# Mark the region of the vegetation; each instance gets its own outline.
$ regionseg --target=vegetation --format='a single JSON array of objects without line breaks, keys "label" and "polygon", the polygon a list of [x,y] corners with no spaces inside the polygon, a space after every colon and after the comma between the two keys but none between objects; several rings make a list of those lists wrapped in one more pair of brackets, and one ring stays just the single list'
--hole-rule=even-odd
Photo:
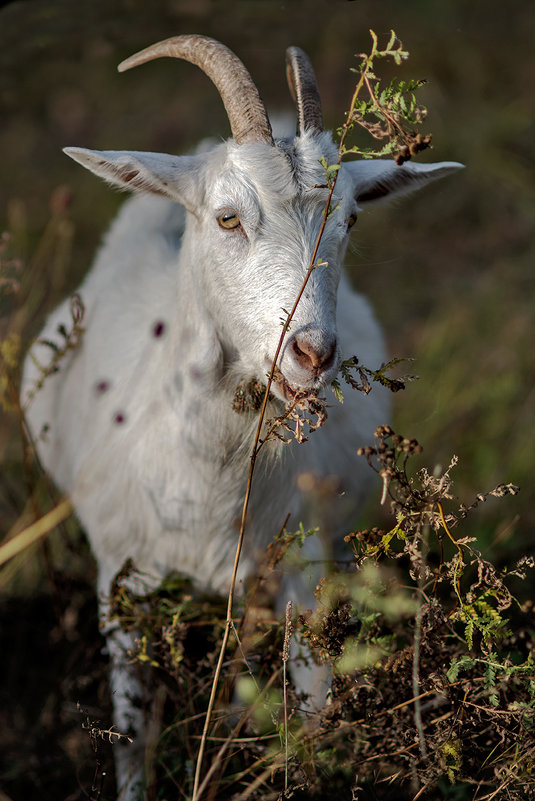
[{"label": "vegetation", "polygon": [[[283,531],[271,547],[261,574],[231,626],[236,639],[226,673],[226,687],[209,733],[206,792],[221,798],[324,798],[327,793],[341,793],[344,797],[413,799],[417,797],[525,799],[535,791],[533,768],[535,691],[532,636],[527,615],[531,604],[521,605],[509,589],[515,579],[524,580],[534,558],[524,556],[506,570],[498,570],[473,547],[474,538],[468,534],[471,514],[487,497],[481,494],[470,506],[455,504],[452,493],[453,462],[442,474],[431,475],[424,467],[412,474],[410,464],[421,451],[419,444],[384,426],[377,430],[375,444],[360,451],[385,480],[393,518],[390,530],[358,530],[345,537],[353,556],[347,570],[324,577],[316,589],[317,607],[281,624],[262,604],[263,590],[281,559],[294,559],[307,533]],[[159,798],[190,795],[184,777],[190,775],[196,751],[190,746],[200,734],[221,631],[225,626],[223,604],[196,597],[180,578],[172,577],[148,598],[127,593],[120,581],[116,584],[115,611],[124,626],[140,630],[136,659],[153,671],[155,695],[181,711],[165,729],[150,760]],[[285,633],[293,628],[305,654],[334,670],[330,702],[318,714],[304,711],[303,700],[290,685],[284,705]],[[518,492],[514,485],[500,485],[487,495],[500,498]],[[166,794],[161,787],[166,777],[170,784]],[[185,719],[182,699],[189,699]]]},{"label": "vegetation", "polygon": [[[348,533],[348,572],[326,577],[317,590],[317,608],[296,618],[289,609],[285,622],[274,621],[263,597],[278,565],[295,557],[307,532],[281,532],[269,550],[258,579],[242,609],[227,613],[218,599],[197,598],[181,577],[171,576],[149,600],[127,593],[117,577],[114,609],[123,624],[141,631],[136,658],[154,685],[154,731],[163,723],[162,735],[149,744],[147,760],[156,798],[191,797],[193,772],[223,629],[229,632],[232,646],[209,733],[200,789],[216,798],[313,798],[340,793],[349,798],[523,799],[534,795],[533,708],[535,690],[529,601],[522,602],[531,561],[520,544],[494,564],[475,547],[476,534],[487,546],[491,537],[508,535],[496,510],[494,519],[480,515],[483,502],[516,494],[516,486],[504,483],[462,505],[453,498],[452,473],[459,468],[411,468],[421,457],[419,444],[383,426],[361,454],[383,481],[383,509],[373,513],[375,526]],[[96,610],[88,581],[86,548],[71,518],[29,561],[23,550],[4,566],[0,579],[6,597],[2,647],[23,653],[24,676],[5,675],[12,694],[27,697],[12,716],[5,712],[3,749],[7,757],[0,784],[9,798],[32,797],[37,787],[41,798],[112,798],[111,752],[120,733],[112,730],[105,686],[105,661],[96,629]],[[55,294],[69,267],[72,236],[69,205],[64,194],[51,202],[51,219],[30,260],[21,258],[24,221],[12,205],[10,217],[12,236],[3,240],[2,265],[3,320],[1,389],[4,409],[25,440],[24,459],[6,450],[3,506],[8,541],[57,503],[52,489],[33,462],[16,391],[26,322],[44,305],[32,277],[41,268],[56,276]],[[378,86],[363,59],[358,76],[366,75],[373,94],[353,105],[372,134],[382,134],[375,149],[405,159],[429,140],[410,129],[403,137],[398,128],[400,116],[413,125],[424,119],[412,96],[419,82]],[[286,683],[287,642],[291,628],[318,661],[333,665],[332,702],[316,715],[301,711],[304,703]],[[444,319],[433,326],[428,350],[449,382],[445,403],[456,384],[451,328]],[[502,414],[506,419],[520,379],[503,354],[494,354],[494,371],[483,387],[503,398]],[[470,468],[490,450],[483,436],[490,421],[471,420],[473,395],[460,387],[461,406],[469,409],[460,437],[475,443]],[[381,366],[362,366],[349,359],[341,377],[361,390],[377,379],[401,387]],[[65,349],[75,345],[83,323],[81,307],[73,306],[73,331],[64,331]],[[470,359],[474,375],[484,377],[486,363]],[[54,351],[42,377],[56,367],[62,352]],[[520,307],[519,330],[529,330],[529,318]],[[423,407],[420,382],[409,402]],[[298,435],[303,409],[295,410],[293,431]],[[393,38],[384,50],[375,52],[403,52]],[[325,164],[327,184],[335,180],[336,170]],[[50,737],[60,745],[61,757],[51,752]],[[448,422],[428,426],[437,437]],[[530,365],[526,358],[519,375],[528,378]],[[75,764],[81,788],[76,796]],[[24,615],[16,608],[25,596]],[[58,661],[47,665],[43,653]]]}]

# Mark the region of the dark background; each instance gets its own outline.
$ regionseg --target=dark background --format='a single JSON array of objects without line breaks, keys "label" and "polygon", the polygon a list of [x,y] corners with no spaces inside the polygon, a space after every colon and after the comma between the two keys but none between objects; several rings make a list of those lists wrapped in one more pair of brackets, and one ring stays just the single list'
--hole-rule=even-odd
[{"label": "dark background", "polygon": [[[347,263],[356,286],[370,297],[390,341],[391,355],[415,358],[408,369],[421,377],[395,398],[395,428],[425,445],[422,465],[447,464],[454,453],[460,460],[454,474],[459,500],[470,503],[474,494],[510,480],[522,488],[518,497],[487,503],[465,535],[478,536],[487,553],[500,565],[533,548],[535,377],[534,117],[533,112],[535,17],[531,3],[424,0],[295,0],[283,3],[272,0],[187,0],[57,0],[25,0],[0,7],[0,231],[12,231],[10,255],[22,260],[22,283],[33,288],[36,300],[19,309],[8,300],[2,302],[1,331],[20,330],[26,340],[38,331],[46,312],[79,283],[122,197],[61,154],[62,146],[185,152],[205,135],[228,136],[228,124],[216,90],[197,67],[165,59],[119,75],[116,63],[149,43],[180,33],[205,33],[228,44],[250,69],[270,112],[293,110],[284,75],[284,50],[292,43],[305,48],[315,65],[327,126],[339,126],[352,93],[354,54],[370,48],[369,27],[385,40],[393,27],[412,56],[401,69],[384,65],[384,74],[428,79],[419,97],[430,109],[424,129],[433,133],[434,150],[422,159],[463,161],[468,168],[411,199],[361,215]],[[72,522],[62,532],[28,551],[0,573],[3,631],[0,637],[0,749],[6,763],[0,767],[0,787],[13,799],[75,798],[88,747],[81,739],[76,699],[106,710],[105,680],[89,584],[94,567]],[[3,532],[8,532],[24,512],[27,496],[15,415],[5,412],[0,428],[0,516]]]}]

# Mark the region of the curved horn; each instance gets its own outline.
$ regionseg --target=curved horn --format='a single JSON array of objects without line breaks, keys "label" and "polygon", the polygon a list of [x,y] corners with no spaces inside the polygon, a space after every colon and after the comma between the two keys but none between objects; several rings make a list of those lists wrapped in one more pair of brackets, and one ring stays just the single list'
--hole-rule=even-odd
[{"label": "curved horn", "polygon": [[291,94],[297,106],[298,116],[298,132],[303,133],[309,130],[318,133],[324,131],[320,97],[314,71],[310,61],[305,52],[296,46],[286,49],[287,79]]},{"label": "curved horn", "polygon": [[183,59],[200,67],[215,85],[225,106],[233,137],[238,144],[253,142],[265,142],[273,145],[272,131],[265,108],[258,91],[249,73],[239,58],[228,48],[214,39],[201,35],[184,35],[170,38],[154,44],[126,59],[118,65],[118,70],[122,72],[151,60],[165,56]]}]

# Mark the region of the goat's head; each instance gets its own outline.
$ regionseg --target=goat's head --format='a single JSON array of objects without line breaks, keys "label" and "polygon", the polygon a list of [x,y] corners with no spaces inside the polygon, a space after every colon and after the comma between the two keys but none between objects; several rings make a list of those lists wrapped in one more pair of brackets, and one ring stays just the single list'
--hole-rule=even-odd
[{"label": "goat's head", "polygon": [[[307,56],[297,48],[287,50],[287,78],[298,110],[298,129],[295,138],[274,140],[266,111],[251,77],[239,59],[223,45],[205,36],[178,36],[153,45],[119,65],[121,71],[161,56],[179,57],[198,65],[214,82],[226,107],[233,137],[207,153],[185,157],[125,151],[93,151],[68,147],[65,152],[89,169],[121,188],[161,195],[183,204],[189,212],[183,246],[200,293],[215,324],[227,360],[234,363],[243,377],[266,377],[281,334],[281,320],[293,305],[311,260],[323,217],[327,195],[321,157],[335,163],[338,152],[330,134],[323,130],[321,107],[315,77]],[[336,325],[336,296],[348,235],[361,206],[384,197],[410,191],[461,166],[451,162],[429,165],[397,165],[392,161],[347,162],[340,170],[332,205],[337,208],[327,221],[317,257],[323,265],[314,269],[296,311],[279,357],[280,377],[273,390],[282,399],[289,399],[297,388],[317,390],[335,377],[339,360]]]}]

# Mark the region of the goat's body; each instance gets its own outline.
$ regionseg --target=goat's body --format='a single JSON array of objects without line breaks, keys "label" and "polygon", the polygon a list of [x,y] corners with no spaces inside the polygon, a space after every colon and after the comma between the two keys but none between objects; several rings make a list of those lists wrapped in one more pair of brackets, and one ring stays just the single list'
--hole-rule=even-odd
[{"label": "goat's body", "polygon": [[[173,570],[183,571],[205,587],[221,592],[228,588],[257,417],[253,412],[238,414],[232,406],[237,383],[253,378],[234,365],[227,370],[223,350],[203,307],[188,289],[188,307],[180,300],[181,287],[188,282],[190,265],[179,252],[185,214],[180,206],[158,198],[142,197],[128,201],[109,233],[94,268],[79,290],[85,309],[82,345],[62,362],[59,374],[50,377],[35,398],[30,414],[33,431],[49,425],[47,439],[39,446],[42,460],[61,488],[72,497],[99,564],[101,590],[106,591],[111,580],[129,557],[146,575],[158,579]],[[257,555],[276,534],[289,511],[296,526],[305,512],[296,479],[303,472],[340,477],[346,495],[339,504],[354,513],[369,485],[369,468],[355,456],[357,447],[370,441],[375,426],[387,419],[387,396],[379,387],[368,397],[348,389],[344,406],[333,398],[327,424],[305,444],[272,442],[263,450],[256,474],[241,576],[251,572]],[[378,367],[384,358],[383,339],[368,304],[342,280],[338,300],[339,338],[343,354],[357,354],[364,364]],[[58,324],[70,322],[67,302],[51,316],[43,333],[44,339],[54,339]],[[35,365],[28,361],[25,383],[30,387],[35,377]],[[272,414],[283,410],[279,400],[270,403]]]}]

